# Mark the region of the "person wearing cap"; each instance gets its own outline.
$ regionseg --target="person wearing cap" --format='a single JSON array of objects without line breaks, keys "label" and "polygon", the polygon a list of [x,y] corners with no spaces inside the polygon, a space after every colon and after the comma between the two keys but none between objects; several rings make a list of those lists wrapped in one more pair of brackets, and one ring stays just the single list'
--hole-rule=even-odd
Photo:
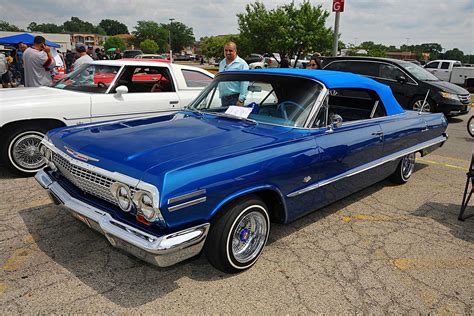
[{"label": "person wearing cap", "polygon": [[51,86],[52,82],[52,79],[50,71],[56,66],[55,60],[52,56],[50,49],[46,44],[46,39],[41,36],[35,36],[32,47],[25,50],[23,54],[23,60],[25,79],[25,87]]},{"label": "person wearing cap", "polygon": [[109,60],[109,57],[106,55],[105,50],[106,49],[102,48],[97,55],[98,56],[98,60]]},{"label": "person wearing cap", "polygon": [[77,58],[72,67],[73,69],[74,70],[75,70],[81,66],[83,64],[87,64],[92,62],[93,60],[87,53],[86,45],[85,45],[82,43],[76,43],[75,48],[76,48],[76,52],[79,54],[79,58]]}]

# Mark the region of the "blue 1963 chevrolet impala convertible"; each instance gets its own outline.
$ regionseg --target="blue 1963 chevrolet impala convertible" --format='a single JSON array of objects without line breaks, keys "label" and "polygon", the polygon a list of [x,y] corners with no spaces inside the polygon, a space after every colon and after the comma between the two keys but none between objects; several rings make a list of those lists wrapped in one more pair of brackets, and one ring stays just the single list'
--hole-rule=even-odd
[{"label": "blue 1963 chevrolet impala convertible", "polygon": [[[88,226],[104,234],[112,245],[159,266],[168,266],[204,252],[212,265],[225,272],[238,272],[251,267],[260,256],[269,236],[271,222],[286,223],[388,177],[400,184],[407,182],[413,172],[416,153],[426,154],[445,143],[447,122],[443,114],[421,113],[403,110],[394,98],[389,87],[359,75],[326,71],[277,69],[272,70],[229,72],[218,75],[214,80],[186,110],[167,116],[120,121],[56,129],[49,132],[40,149],[48,165],[35,176],[38,181],[48,191],[55,202],[63,205]],[[244,106],[228,105],[230,99],[245,99]]]}]

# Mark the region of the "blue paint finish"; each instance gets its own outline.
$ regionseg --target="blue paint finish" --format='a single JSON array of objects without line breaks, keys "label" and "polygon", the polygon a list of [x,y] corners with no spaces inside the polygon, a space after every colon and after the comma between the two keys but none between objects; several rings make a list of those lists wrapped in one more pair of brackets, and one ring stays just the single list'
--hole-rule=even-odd
[{"label": "blue paint finish", "polygon": [[[387,87],[367,78],[351,74],[326,71],[280,70],[244,71],[238,73],[266,73],[276,75],[290,75],[319,80],[329,88],[366,88],[378,92],[387,110],[388,116],[369,120],[348,122],[335,129],[324,128],[304,129],[271,125],[263,123],[255,124],[245,121],[183,111],[174,115],[56,129],[48,134],[55,146],[62,150],[66,146],[83,154],[98,159],[89,163],[100,168],[126,175],[156,186],[160,194],[159,205],[167,225],[166,231],[174,231],[209,221],[226,204],[246,195],[264,190],[274,191],[281,200],[284,222],[289,222],[311,211],[322,207],[385,178],[395,170],[399,159],[297,196],[287,198],[290,194],[419,143],[438,137],[444,133],[447,124],[443,114],[421,114],[402,110]],[[168,199],[204,189],[206,194],[190,198],[206,197],[206,201],[170,212],[168,207],[188,201],[181,201],[168,205]],[[121,213],[118,208],[101,204],[101,208],[127,223],[159,236],[164,231],[155,225],[144,227],[130,215]],[[216,80],[221,80],[226,74],[221,74]],[[83,199],[87,203],[93,203],[91,199]]]}]

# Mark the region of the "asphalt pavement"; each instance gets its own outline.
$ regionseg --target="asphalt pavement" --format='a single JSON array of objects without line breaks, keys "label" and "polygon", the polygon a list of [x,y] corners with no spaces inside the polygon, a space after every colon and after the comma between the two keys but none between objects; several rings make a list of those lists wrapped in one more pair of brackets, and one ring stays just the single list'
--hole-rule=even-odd
[{"label": "asphalt pavement", "polygon": [[[152,313],[169,314],[185,313],[270,314],[323,313],[428,314],[473,314],[474,254],[474,216],[462,223],[457,219],[474,141],[466,132],[468,115],[458,118],[452,118],[448,127],[449,139],[443,147],[428,156],[417,159],[416,170],[407,184],[399,186],[383,181],[287,225],[272,225],[269,243],[256,265],[246,272],[235,275],[227,275],[213,268],[203,255],[169,268],[157,268],[112,248],[106,239],[69,215],[63,208],[51,204],[45,191],[31,178],[18,178],[0,167],[0,313]],[[474,213],[473,200],[466,213]]]}]

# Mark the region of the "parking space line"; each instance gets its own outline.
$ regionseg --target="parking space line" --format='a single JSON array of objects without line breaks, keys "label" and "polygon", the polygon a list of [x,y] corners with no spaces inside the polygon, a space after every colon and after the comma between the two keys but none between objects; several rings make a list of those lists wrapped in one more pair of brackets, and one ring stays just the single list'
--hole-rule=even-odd
[{"label": "parking space line", "polygon": [[408,217],[393,217],[381,215],[376,215],[356,214],[358,215],[348,216],[344,216],[340,219],[344,222],[347,223],[351,221],[391,221],[408,220]]},{"label": "parking space line", "polygon": [[0,295],[2,295],[5,291],[7,287],[8,286],[4,283],[1,283],[0,281]]},{"label": "parking space line", "polygon": [[25,263],[29,256],[31,251],[27,249],[23,248],[19,248],[21,249],[17,249],[14,253],[1,268],[5,271],[14,271],[20,269],[23,264]]},{"label": "parking space line", "polygon": [[417,158],[417,161],[424,162],[432,164],[439,165],[450,168],[454,169],[458,169],[466,171],[470,170],[469,169],[465,167],[455,166],[456,165],[446,164],[442,163],[429,160],[428,160],[421,158]]},{"label": "parking space line", "polygon": [[396,267],[401,270],[412,269],[442,269],[465,268],[474,268],[474,259],[466,258],[460,258],[458,259],[424,259],[399,259],[391,260],[391,263]]}]

